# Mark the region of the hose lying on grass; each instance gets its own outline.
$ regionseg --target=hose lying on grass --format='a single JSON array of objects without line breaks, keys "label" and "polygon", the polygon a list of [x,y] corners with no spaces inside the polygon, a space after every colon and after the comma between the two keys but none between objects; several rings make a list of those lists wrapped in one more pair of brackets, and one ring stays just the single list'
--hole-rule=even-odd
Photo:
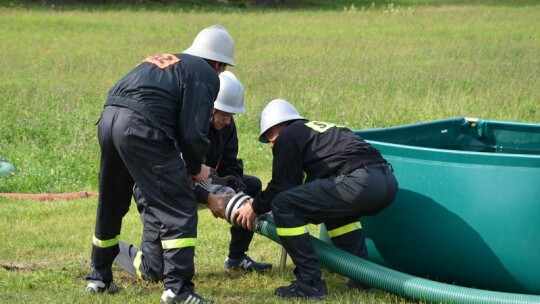
[{"label": "hose lying on grass", "polygon": [[4,197],[20,199],[28,199],[44,201],[45,200],[62,200],[82,198],[97,197],[97,193],[82,191],[83,192],[65,193],[40,193],[36,194],[22,193],[0,193],[0,197]]},{"label": "hose lying on grass", "polygon": [[[497,303],[502,304],[527,304],[540,303],[540,295],[518,294],[477,289],[442,283],[410,275],[381,266],[353,255],[311,236],[311,241],[314,248],[322,265],[340,274],[375,288],[414,300],[436,303],[489,304]],[[278,243],[280,242],[272,216],[266,215],[257,219],[257,232]]]}]

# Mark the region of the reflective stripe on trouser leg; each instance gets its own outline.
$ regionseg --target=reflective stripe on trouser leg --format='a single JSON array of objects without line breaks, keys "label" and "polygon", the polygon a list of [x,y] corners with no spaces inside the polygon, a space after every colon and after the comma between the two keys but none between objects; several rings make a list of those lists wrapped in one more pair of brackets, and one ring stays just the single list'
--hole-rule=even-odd
[{"label": "reflective stripe on trouser leg", "polygon": [[91,273],[84,278],[88,280],[100,280],[106,283],[112,281],[112,264],[119,251],[117,237],[121,231],[122,219],[129,209],[131,202],[131,195],[134,182],[131,176],[117,145],[119,137],[117,131],[124,128],[129,119],[121,109],[117,108],[105,107],[98,124],[98,140],[101,151],[99,178],[99,192],[91,260],[93,269]]},{"label": "reflective stripe on trouser leg", "polygon": [[186,238],[182,239],[164,240],[161,241],[162,245],[163,250],[172,249],[177,249],[187,247],[192,247],[196,246],[196,238]]},{"label": "reflective stripe on trouser leg", "polygon": [[[185,239],[162,240],[163,253],[163,257],[166,262],[164,264],[164,283],[165,289],[170,289],[176,294],[177,294],[183,291],[194,287],[192,280],[194,273],[194,261],[193,257],[195,252],[196,238],[183,238]],[[177,284],[181,281],[181,285]]]},{"label": "reflective stripe on trouser leg", "polygon": [[114,238],[110,239],[101,240],[95,236],[93,236],[92,247],[92,266],[93,268],[91,273],[85,276],[85,279],[92,280],[99,280],[105,282],[109,282],[113,280],[112,268],[112,262],[117,255],[119,251],[118,242],[118,236]]},{"label": "reflective stripe on trouser leg", "polygon": [[142,275],[140,268],[142,263],[142,257],[143,255],[141,251],[138,251],[133,262],[133,265],[136,271],[137,278],[138,277],[142,279],[143,278]]},{"label": "reflective stripe on trouser leg", "polygon": [[141,251],[129,243],[119,242],[120,251],[115,259],[115,263],[126,272],[143,280],[153,282],[163,281],[163,259],[161,243],[147,242],[143,242]]},{"label": "reflective stripe on trouser leg", "polygon": [[[147,281],[156,282],[163,280],[163,275],[162,271],[158,273],[157,270],[150,268],[148,264],[148,259],[146,255],[144,255],[143,251],[137,251],[134,257],[132,264],[135,270],[135,275],[139,278]],[[158,252],[161,253],[161,250]]]},{"label": "reflective stripe on trouser leg", "polygon": [[102,240],[98,239],[94,234],[93,239],[93,245],[94,245],[100,248],[106,248],[114,246],[118,244],[119,240],[119,236],[118,234],[115,238],[104,240]]},{"label": "reflective stripe on trouser leg", "polygon": [[276,228],[278,234],[282,245],[286,250],[296,267],[295,274],[297,278],[302,281],[320,280],[322,274],[320,265],[318,263],[317,255],[311,243],[310,236],[306,225],[301,227],[285,228],[282,227]]},{"label": "reflective stripe on trouser leg", "polygon": [[153,282],[163,281],[164,277],[163,268],[164,270],[163,251],[161,243],[159,239],[159,233],[161,224],[160,220],[151,213],[146,213],[147,206],[147,202],[140,188],[136,185],[133,190],[133,197],[136,203],[143,225],[143,233],[140,251],[141,255],[135,260],[133,260],[133,265],[137,270],[137,274],[134,274],[145,280]]},{"label": "reflective stripe on trouser leg", "polygon": [[309,186],[310,182],[279,193],[272,202],[272,212],[278,236],[279,235],[281,243],[296,266],[295,272],[296,278],[302,281],[320,280],[322,273],[316,252],[312,246],[310,236],[306,228],[308,223],[317,223],[310,218],[314,215],[320,214],[320,205]]},{"label": "reflective stripe on trouser leg", "polygon": [[[126,109],[132,114],[128,130],[122,130],[126,138],[118,144],[122,157],[146,201],[137,208],[142,207],[143,231],[144,239],[141,245],[142,257],[142,265],[152,266],[148,269],[157,269],[161,263],[155,263],[146,247],[147,240],[161,247],[161,241],[192,238],[197,238],[197,206],[184,161],[181,157],[181,153],[163,131],[149,123],[147,119],[137,113]],[[194,274],[194,246],[178,248],[166,245],[169,249],[161,249],[153,255],[163,263],[162,273],[165,290],[169,289],[176,294],[181,290],[193,287],[192,281]],[[144,278],[144,266],[141,271]],[[133,184],[130,190],[133,192]]]},{"label": "reflective stripe on trouser leg", "polygon": [[350,232],[355,230],[362,229],[361,223],[359,221],[357,222],[351,223],[328,231],[328,234],[330,238],[338,237],[339,236]]},{"label": "reflective stripe on trouser leg", "polygon": [[360,222],[356,221],[336,228],[332,223],[324,223],[328,230],[328,234],[331,240],[335,246],[343,250],[360,257],[367,259],[368,255],[367,248],[365,242],[365,236]]},{"label": "reflective stripe on trouser leg", "polygon": [[307,225],[304,226],[288,228],[280,227],[275,228],[278,235],[279,236],[296,236],[304,234],[309,232],[307,228]]}]

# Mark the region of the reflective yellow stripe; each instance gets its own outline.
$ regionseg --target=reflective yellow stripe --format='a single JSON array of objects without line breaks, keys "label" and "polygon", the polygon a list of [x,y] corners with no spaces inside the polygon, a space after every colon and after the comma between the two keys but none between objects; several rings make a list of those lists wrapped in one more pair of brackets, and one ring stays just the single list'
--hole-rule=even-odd
[{"label": "reflective yellow stripe", "polygon": [[196,238],[185,238],[183,239],[163,240],[161,242],[163,249],[174,249],[188,247],[192,247],[196,246],[196,242],[197,244]]},{"label": "reflective yellow stripe", "polygon": [[111,247],[118,244],[120,235],[117,235],[115,238],[107,240],[102,240],[98,239],[94,234],[93,239],[93,244],[98,247],[102,248],[106,248]]},{"label": "reflective yellow stripe", "polygon": [[135,258],[133,262],[133,265],[136,271],[137,277],[138,277],[142,279],[142,275],[140,270],[140,266],[142,262],[142,251],[138,251]]},{"label": "reflective yellow stripe", "polygon": [[348,224],[344,226],[328,231],[328,234],[330,237],[331,238],[343,235],[344,234],[351,232],[355,230],[362,229],[361,223],[359,221],[357,222]]},{"label": "reflective yellow stripe", "polygon": [[280,236],[296,236],[308,233],[308,229],[306,224],[305,226],[296,227],[288,228],[276,228],[277,234]]}]

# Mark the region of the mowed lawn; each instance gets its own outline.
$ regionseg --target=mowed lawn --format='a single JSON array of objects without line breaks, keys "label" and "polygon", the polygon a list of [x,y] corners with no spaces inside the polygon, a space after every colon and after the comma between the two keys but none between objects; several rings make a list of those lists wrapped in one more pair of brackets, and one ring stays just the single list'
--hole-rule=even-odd
[{"label": "mowed lawn", "polygon": [[[531,1],[526,5],[510,5],[493,1],[476,1],[472,4],[434,1],[436,5],[421,5],[405,1],[398,5],[347,5],[337,10],[187,9],[66,9],[6,7],[0,9],[0,153],[16,167],[14,176],[0,177],[0,193],[66,193],[82,191],[97,192],[99,153],[95,126],[108,90],[114,82],[149,54],[182,52],[202,28],[218,23],[227,27],[236,42],[235,67],[228,69],[239,77],[245,86],[247,113],[236,116],[240,139],[240,153],[247,173],[257,175],[266,183],[271,177],[271,152],[268,146],[258,142],[258,116],[266,103],[275,98],[284,98],[293,103],[306,118],[329,121],[356,129],[376,128],[458,116],[540,123],[540,8]],[[82,276],[90,270],[89,261],[96,206],[96,197],[72,200],[42,201],[0,198],[0,303],[158,303],[163,286],[135,280],[115,267],[115,280],[126,289],[120,294],[91,296],[85,293]],[[252,257],[274,263],[274,270],[265,275],[224,272],[223,265],[228,248],[229,225],[203,209],[200,214],[195,280],[197,292],[221,303],[283,303],[272,296],[274,288],[293,280],[291,260],[283,273],[279,269],[281,246],[257,234],[249,252]],[[342,276],[325,269],[325,275],[331,294],[326,303],[406,303],[410,300],[381,291],[367,294],[347,289]],[[134,206],[124,220],[122,239],[138,244],[142,228]],[[312,235],[318,235],[318,227],[312,227]]]}]

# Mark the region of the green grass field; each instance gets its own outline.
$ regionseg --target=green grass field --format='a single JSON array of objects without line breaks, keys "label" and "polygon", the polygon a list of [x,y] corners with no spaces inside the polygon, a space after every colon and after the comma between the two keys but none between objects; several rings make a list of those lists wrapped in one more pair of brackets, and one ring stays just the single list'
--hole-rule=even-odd
[{"label": "green grass field", "polygon": [[[218,22],[227,27],[236,42],[236,67],[230,69],[245,85],[247,113],[235,117],[240,133],[241,155],[248,173],[258,175],[266,182],[270,176],[271,153],[268,147],[258,142],[258,115],[267,102],[275,98],[284,98],[293,103],[306,118],[331,121],[355,129],[375,128],[458,116],[540,123],[540,6],[538,1],[428,1],[410,0],[392,2],[336,2],[323,8],[265,9],[215,6],[209,9],[201,7],[110,7],[22,6],[1,1],[0,13],[0,154],[16,167],[14,176],[0,178],[0,192],[39,193],[96,192],[99,157],[95,123],[98,119],[108,90],[115,81],[148,55],[184,51],[202,28]],[[127,288],[119,295],[93,297],[85,294],[82,277],[89,269],[89,259],[95,214],[96,198],[42,202],[0,198],[0,303],[157,303],[162,291],[161,285],[137,281],[116,269],[116,281]],[[272,296],[273,288],[293,280],[291,261],[285,273],[278,270],[281,247],[262,236],[256,236],[250,252],[253,257],[273,262],[277,268],[267,275],[224,273],[223,266],[228,244],[228,224],[211,216],[208,211],[201,211],[197,255],[197,292],[221,303],[280,303]],[[325,275],[331,292],[327,303],[406,303],[405,299],[383,292],[364,294],[346,289],[343,277],[326,271]],[[137,211],[133,207],[125,219],[122,238],[138,244],[141,232]]]}]

